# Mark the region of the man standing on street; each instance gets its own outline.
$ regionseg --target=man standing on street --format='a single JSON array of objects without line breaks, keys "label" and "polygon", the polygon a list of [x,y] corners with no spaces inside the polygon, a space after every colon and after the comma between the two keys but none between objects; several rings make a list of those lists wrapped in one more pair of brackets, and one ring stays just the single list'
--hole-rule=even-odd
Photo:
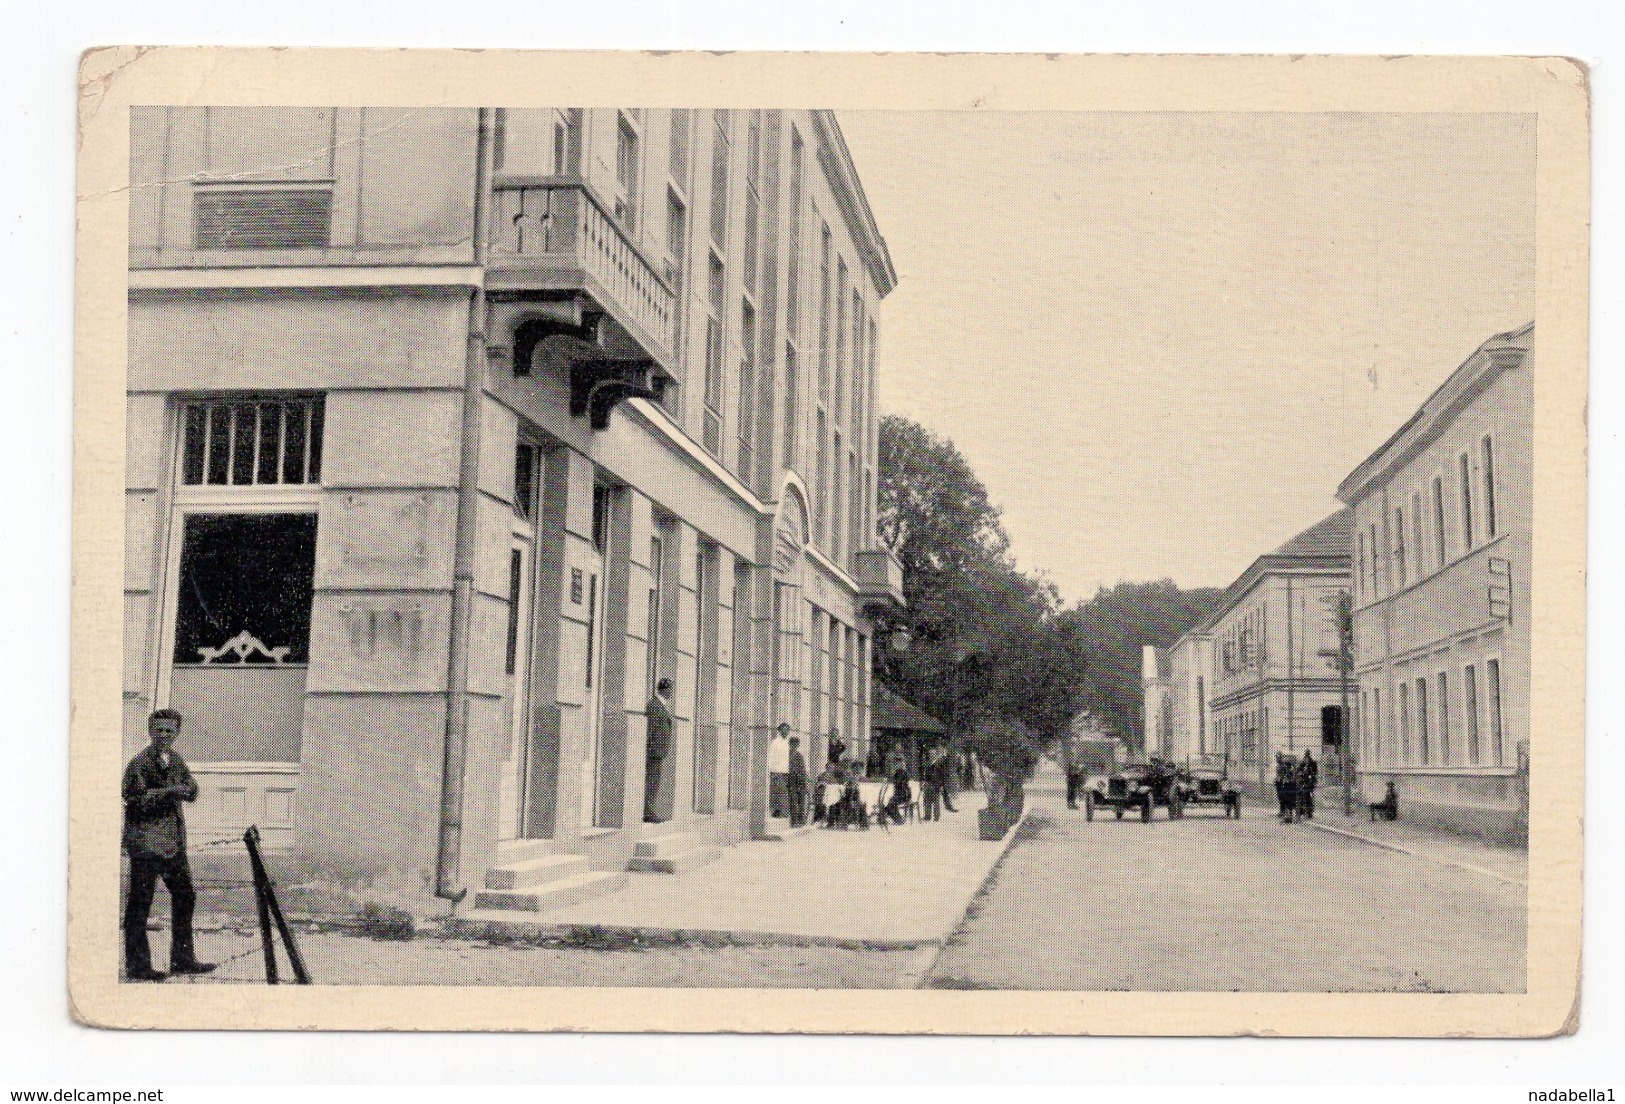
[{"label": "man standing on street", "polygon": [[794,828],[803,826],[806,821],[808,781],[808,773],[806,761],[800,749],[800,739],[792,736],[789,741],[788,771],[787,784],[790,826]]},{"label": "man standing on street", "polygon": [[161,708],[148,718],[149,746],[131,760],[124,772],[121,788],[124,810],[123,844],[130,861],[129,888],[123,918],[126,979],[134,981],[163,981],[167,975],[152,968],[146,926],[158,879],[162,879],[172,900],[172,924],[169,972],[176,975],[210,973],[216,965],[196,960],[192,924],[195,896],[187,854],[182,802],[194,802],[199,789],[182,758],[171,749],[183,723],[179,712]]},{"label": "man standing on street", "polygon": [[1306,819],[1314,819],[1314,792],[1318,784],[1318,764],[1313,758],[1310,751],[1306,749],[1299,767],[1298,792],[1299,814]]},{"label": "man standing on street", "polygon": [[674,724],[669,704],[672,683],[669,678],[661,678],[646,706],[646,773],[643,820],[649,823],[660,823],[664,820],[658,813],[658,801],[664,774],[664,762],[672,746]]}]

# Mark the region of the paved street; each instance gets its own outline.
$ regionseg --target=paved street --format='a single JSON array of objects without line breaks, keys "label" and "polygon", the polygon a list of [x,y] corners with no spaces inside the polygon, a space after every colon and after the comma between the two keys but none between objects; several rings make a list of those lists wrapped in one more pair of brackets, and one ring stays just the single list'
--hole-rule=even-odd
[{"label": "paved street", "polygon": [[[1517,857],[1474,848],[1476,870],[1448,864],[1462,847],[1432,857],[1391,850],[1305,825],[1282,825],[1255,802],[1238,823],[1204,810],[1170,823],[1161,809],[1150,826],[1134,818],[1085,820],[1082,812],[1066,810],[1051,773],[1036,782],[1026,834],[997,869],[993,885],[976,904],[925,982],[931,987],[1094,990],[1522,992],[1525,981],[1526,888],[1516,882]],[[1320,823],[1363,831],[1368,825],[1327,808]]]}]

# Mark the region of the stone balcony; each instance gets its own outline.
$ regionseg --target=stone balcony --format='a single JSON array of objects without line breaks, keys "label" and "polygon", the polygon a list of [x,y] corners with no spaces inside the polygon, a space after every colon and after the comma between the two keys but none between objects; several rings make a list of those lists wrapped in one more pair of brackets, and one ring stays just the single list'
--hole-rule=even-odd
[{"label": "stone balcony", "polygon": [[666,276],[639,247],[592,187],[580,177],[499,176],[495,183],[487,288],[493,291],[573,291],[583,293],[631,335],[652,358],[670,368],[675,344],[676,295]]},{"label": "stone balcony", "polygon": [[903,571],[901,563],[890,549],[881,547],[858,552],[855,558],[855,575],[858,586],[860,604],[867,608],[886,607],[902,608],[905,604],[903,590]]}]

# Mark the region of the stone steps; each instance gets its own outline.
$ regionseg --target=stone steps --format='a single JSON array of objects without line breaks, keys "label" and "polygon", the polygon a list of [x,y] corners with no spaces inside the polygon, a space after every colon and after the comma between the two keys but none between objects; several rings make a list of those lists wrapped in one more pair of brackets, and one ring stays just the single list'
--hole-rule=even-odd
[{"label": "stone steps", "polygon": [[474,907],[477,911],[540,912],[575,904],[621,889],[626,885],[628,876],[623,872],[606,872],[589,870],[567,875],[545,883],[520,889],[482,891],[475,896]]},{"label": "stone steps", "polygon": [[586,857],[577,855],[546,854],[538,857],[503,863],[487,870],[484,881],[487,890],[505,891],[540,886],[588,871],[589,865]]},{"label": "stone steps", "polygon": [[722,852],[720,847],[701,843],[690,833],[667,833],[639,840],[634,846],[634,852],[627,869],[634,872],[675,874],[704,865],[718,858]]}]

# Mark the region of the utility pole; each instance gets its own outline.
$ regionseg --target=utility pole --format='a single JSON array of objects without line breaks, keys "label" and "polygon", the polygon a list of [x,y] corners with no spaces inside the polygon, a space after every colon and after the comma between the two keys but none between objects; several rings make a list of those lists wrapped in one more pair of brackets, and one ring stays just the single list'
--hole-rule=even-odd
[{"label": "utility pole", "polygon": [[1352,790],[1355,765],[1353,727],[1350,723],[1350,705],[1349,680],[1352,664],[1352,594],[1347,588],[1339,590],[1337,598],[1337,619],[1339,639],[1339,673],[1341,700],[1340,727],[1340,752],[1343,781],[1345,818],[1352,814]]}]

